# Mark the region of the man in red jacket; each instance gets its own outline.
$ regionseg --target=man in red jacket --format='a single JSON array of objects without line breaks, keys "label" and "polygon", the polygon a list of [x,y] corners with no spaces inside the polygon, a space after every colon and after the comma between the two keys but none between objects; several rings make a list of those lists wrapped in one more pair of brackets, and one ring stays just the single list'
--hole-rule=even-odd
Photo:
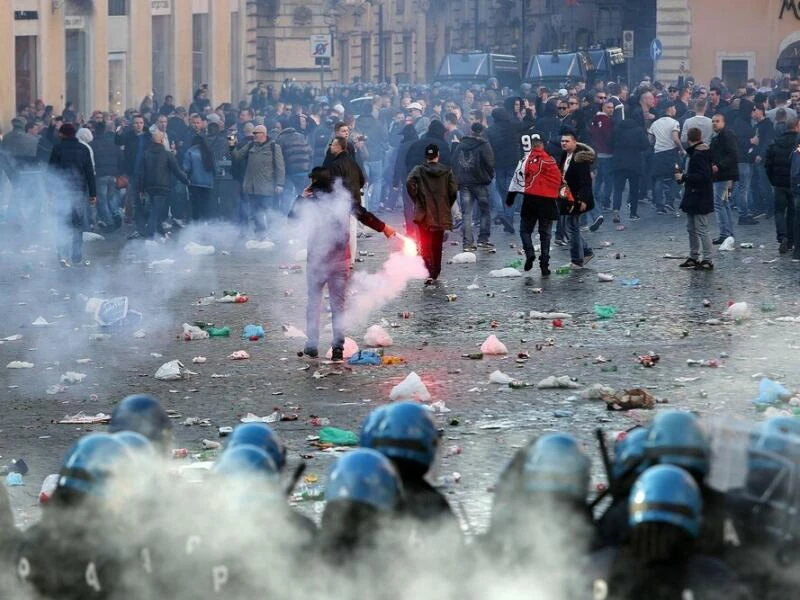
[{"label": "man in red jacket", "polygon": [[510,185],[505,202],[507,206],[512,206],[517,193],[523,193],[524,197],[521,212],[520,235],[526,257],[524,271],[530,271],[536,258],[532,238],[533,230],[537,223],[540,239],[540,268],[543,277],[550,275],[549,263],[550,259],[550,245],[553,223],[559,218],[559,210],[557,200],[562,181],[561,173],[557,163],[544,149],[544,143],[539,134],[531,134],[531,151],[519,164]]}]

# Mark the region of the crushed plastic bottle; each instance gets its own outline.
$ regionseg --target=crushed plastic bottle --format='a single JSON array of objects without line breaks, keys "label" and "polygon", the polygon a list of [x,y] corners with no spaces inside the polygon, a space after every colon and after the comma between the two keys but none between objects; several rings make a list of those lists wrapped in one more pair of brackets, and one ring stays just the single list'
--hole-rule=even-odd
[{"label": "crushed plastic bottle", "polygon": [[616,313],[616,308],[612,305],[605,305],[595,304],[594,309],[595,313],[600,320],[607,320],[612,318]]},{"label": "crushed plastic bottle", "polygon": [[214,327],[210,327],[206,329],[209,336],[214,337],[226,337],[230,336],[230,328],[226,326],[220,328]]}]

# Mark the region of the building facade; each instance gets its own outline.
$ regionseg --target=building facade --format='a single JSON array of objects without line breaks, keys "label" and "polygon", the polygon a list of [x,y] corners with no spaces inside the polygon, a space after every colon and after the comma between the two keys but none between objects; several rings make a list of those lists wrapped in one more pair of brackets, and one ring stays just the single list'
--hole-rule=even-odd
[{"label": "building facade", "polygon": [[773,78],[785,73],[796,73],[800,60],[800,0],[763,0],[756,2],[745,0],[731,0],[719,4],[705,0],[658,0],[657,34],[664,47],[663,59],[657,63],[657,74],[663,81],[674,81],[681,75],[691,74],[697,81],[706,83],[713,77],[719,76],[730,86],[736,86],[751,78]]},{"label": "building facade", "polygon": [[188,106],[199,83],[208,83],[211,101],[220,102],[242,98],[247,90],[248,72],[254,73],[255,61],[247,56],[248,13],[255,13],[254,0],[4,0],[0,15],[0,39],[7,49],[0,53],[0,79],[14,84],[0,87],[0,122],[7,124],[19,105],[27,105],[38,99],[53,105],[58,115],[68,101],[74,103],[76,111],[86,114],[94,109],[122,111],[129,107],[138,107],[144,96],[152,93],[160,103],[166,94],[173,95],[177,104]]}]

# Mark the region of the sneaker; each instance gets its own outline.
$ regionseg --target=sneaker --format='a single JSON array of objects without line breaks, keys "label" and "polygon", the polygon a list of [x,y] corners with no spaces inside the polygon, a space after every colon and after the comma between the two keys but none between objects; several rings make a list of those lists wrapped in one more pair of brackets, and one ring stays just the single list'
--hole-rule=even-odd
[{"label": "sneaker", "polygon": [[641,218],[637,215],[630,215],[629,220],[632,221],[639,221],[640,219]]},{"label": "sneaker", "polygon": [[789,245],[787,240],[782,240],[779,245],[779,253],[780,255],[784,255],[788,252],[789,248]]},{"label": "sneaker", "polygon": [[755,216],[754,214],[752,218],[756,220],[769,218],[769,215],[765,212],[761,212],[761,211],[757,214]]},{"label": "sneaker", "polygon": [[759,223],[752,217],[749,216],[745,217],[740,217],[738,220],[738,224],[741,225],[756,225]]},{"label": "sneaker", "polygon": [[568,243],[565,239],[556,237],[553,243],[558,246],[566,246],[569,244]]},{"label": "sneaker", "polygon": [[332,355],[331,360],[334,362],[343,362],[344,358],[343,357],[343,348],[333,348],[332,351]]},{"label": "sneaker", "polygon": [[661,207],[663,208],[659,208],[656,210],[656,214],[661,215],[667,215],[668,213],[668,212],[665,208]]},{"label": "sneaker", "polygon": [[62,259],[61,258],[60,263],[63,268],[69,268],[72,266],[70,262],[66,259]]},{"label": "sneaker", "polygon": [[725,240],[728,236],[721,236],[712,240],[712,245],[721,245]]},{"label": "sneaker", "polygon": [[582,263],[572,262],[571,262],[569,266],[573,269],[576,270],[580,270],[584,268],[584,266]]},{"label": "sneaker", "polygon": [[792,256],[792,262],[800,262],[800,254],[796,253],[795,252]]},{"label": "sneaker", "polygon": [[477,247],[483,249],[494,249],[495,247],[496,246],[492,243],[488,241],[480,241],[477,243]]},{"label": "sneaker", "polygon": [[699,263],[696,259],[692,258],[687,258],[684,262],[679,265],[680,268],[693,268],[697,267]]},{"label": "sneaker", "polygon": [[612,221],[612,223],[617,224],[621,223],[621,220],[618,211],[614,211]]},{"label": "sneaker", "polygon": [[433,278],[427,278],[424,284],[426,287],[434,285],[435,281]]},{"label": "sneaker", "polygon": [[473,244],[465,244],[463,247],[463,251],[466,252],[473,252],[477,251],[477,246]]},{"label": "sneaker", "polygon": [[594,254],[586,254],[584,255],[583,266],[585,267],[587,263],[588,263],[594,258]]},{"label": "sneaker", "polygon": [[137,231],[135,231],[130,234],[127,237],[128,240],[134,240],[139,239],[143,236]]},{"label": "sneaker", "polygon": [[712,262],[709,260],[705,259],[698,263],[695,267],[696,270],[713,270],[714,266]]},{"label": "sneaker", "polygon": [[524,265],[524,271],[527,271],[526,272],[531,270],[535,259],[535,257],[531,256],[530,256],[526,258]]},{"label": "sneaker", "polygon": [[541,275],[544,277],[551,275],[551,272],[548,265],[540,265]]},{"label": "sneaker", "polygon": [[597,217],[589,228],[590,232],[596,232],[604,222],[604,217],[601,215]]},{"label": "sneaker", "polygon": [[590,227],[588,226],[581,226],[580,230],[582,231],[580,232],[585,232],[589,231]]},{"label": "sneaker", "polygon": [[301,354],[306,356],[310,358],[318,358],[318,352],[317,348],[307,347],[305,347],[302,352]]}]

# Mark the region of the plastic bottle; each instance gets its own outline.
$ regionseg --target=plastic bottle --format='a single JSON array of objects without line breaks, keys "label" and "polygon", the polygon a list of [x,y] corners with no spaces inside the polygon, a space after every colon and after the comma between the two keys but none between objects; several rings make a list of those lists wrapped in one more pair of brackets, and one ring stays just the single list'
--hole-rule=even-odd
[{"label": "plastic bottle", "polygon": [[52,496],[56,489],[60,477],[59,474],[50,474],[45,479],[42,484],[38,499],[41,504],[46,504]]},{"label": "plastic bottle", "polygon": [[571,270],[572,269],[568,266],[561,266],[556,268],[556,274],[561,275],[563,275],[570,274]]},{"label": "plastic bottle", "polygon": [[230,336],[230,328],[226,326],[221,328],[213,327],[208,327],[207,331],[210,337],[226,337]]}]

